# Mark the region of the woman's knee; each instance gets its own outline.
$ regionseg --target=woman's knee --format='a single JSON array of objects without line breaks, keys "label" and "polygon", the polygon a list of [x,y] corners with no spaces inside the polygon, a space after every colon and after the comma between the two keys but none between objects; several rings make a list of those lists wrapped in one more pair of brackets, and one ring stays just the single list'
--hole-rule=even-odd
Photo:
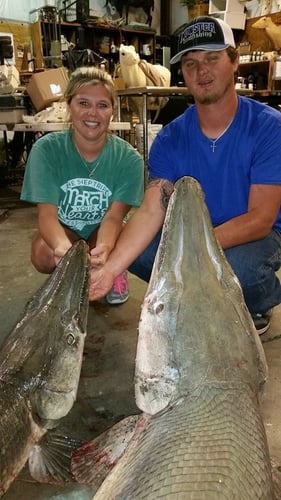
[{"label": "woman's knee", "polygon": [[31,262],[36,269],[38,271],[45,274],[50,274],[56,268],[54,260],[53,253],[50,248],[46,243],[41,236],[38,231],[33,237],[31,245]]}]

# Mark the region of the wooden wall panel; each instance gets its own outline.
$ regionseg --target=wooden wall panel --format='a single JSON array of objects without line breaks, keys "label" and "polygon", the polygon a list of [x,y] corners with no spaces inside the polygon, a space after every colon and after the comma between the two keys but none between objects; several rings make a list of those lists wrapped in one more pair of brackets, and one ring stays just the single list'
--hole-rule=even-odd
[{"label": "wooden wall panel", "polygon": [[18,46],[23,46],[30,43],[31,38],[30,31],[30,24],[28,23],[12,22],[8,20],[0,20],[0,33],[12,33],[14,38],[15,60],[17,68],[19,72],[21,69],[23,58],[17,58]]}]

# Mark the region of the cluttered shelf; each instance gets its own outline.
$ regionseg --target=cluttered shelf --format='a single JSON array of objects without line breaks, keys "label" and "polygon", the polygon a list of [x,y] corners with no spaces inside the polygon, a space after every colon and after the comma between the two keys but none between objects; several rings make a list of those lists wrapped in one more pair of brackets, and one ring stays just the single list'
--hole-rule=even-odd
[{"label": "cluttered shelf", "polygon": [[114,72],[114,68],[118,61],[119,49],[121,43],[135,46],[137,52],[151,63],[155,63],[155,55],[156,35],[155,31],[149,29],[143,30],[134,29],[126,26],[99,25],[97,24],[85,24],[61,22],[57,24],[39,20],[31,24],[31,32],[33,43],[33,47],[34,65],[37,70],[41,68],[62,65],[62,60],[67,67],[67,55],[74,56],[75,51],[79,51],[82,58],[81,52],[85,50],[85,58],[92,50],[94,57],[104,58],[107,68]]}]

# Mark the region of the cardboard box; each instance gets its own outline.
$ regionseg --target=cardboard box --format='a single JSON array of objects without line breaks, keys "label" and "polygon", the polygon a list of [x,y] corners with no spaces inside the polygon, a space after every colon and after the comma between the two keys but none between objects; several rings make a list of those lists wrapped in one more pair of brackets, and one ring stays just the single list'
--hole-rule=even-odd
[{"label": "cardboard box", "polygon": [[37,112],[46,108],[53,102],[57,101],[62,98],[68,82],[68,75],[67,71],[65,67],[62,67],[54,69],[48,69],[42,72],[36,73],[33,74],[26,88],[26,90]]}]

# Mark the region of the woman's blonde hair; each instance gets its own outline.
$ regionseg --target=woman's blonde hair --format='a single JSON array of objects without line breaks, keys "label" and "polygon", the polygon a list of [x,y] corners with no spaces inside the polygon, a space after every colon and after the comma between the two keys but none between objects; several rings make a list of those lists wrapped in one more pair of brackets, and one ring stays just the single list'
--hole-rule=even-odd
[{"label": "woman's blonde hair", "polygon": [[90,67],[81,67],[77,68],[74,72],[72,72],[66,89],[64,95],[65,101],[69,104],[74,96],[78,93],[81,88],[87,86],[93,86],[101,84],[105,87],[109,94],[113,108],[115,108],[117,99],[116,92],[113,80],[109,73],[104,70],[92,66]]}]

